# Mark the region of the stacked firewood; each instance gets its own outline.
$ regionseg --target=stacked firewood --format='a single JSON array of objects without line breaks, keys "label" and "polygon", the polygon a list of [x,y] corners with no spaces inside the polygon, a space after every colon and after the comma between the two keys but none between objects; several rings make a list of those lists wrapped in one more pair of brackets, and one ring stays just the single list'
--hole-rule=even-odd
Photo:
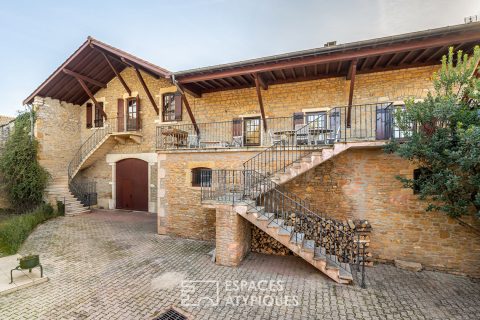
[{"label": "stacked firewood", "polygon": [[293,253],[289,249],[284,246],[279,242],[260,229],[255,226],[252,226],[252,232],[251,251],[265,254],[278,255],[290,255]]}]

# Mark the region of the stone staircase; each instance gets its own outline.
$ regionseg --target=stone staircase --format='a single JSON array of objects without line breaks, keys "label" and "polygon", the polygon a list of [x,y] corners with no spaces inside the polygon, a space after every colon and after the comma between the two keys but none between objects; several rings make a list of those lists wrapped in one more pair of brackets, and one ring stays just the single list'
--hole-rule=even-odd
[{"label": "stone staircase", "polygon": [[90,213],[90,209],[82,204],[74,195],[70,192],[68,184],[68,177],[58,177],[54,178],[46,189],[47,195],[49,198],[55,201],[65,201],[65,216],[73,216],[86,213]]},{"label": "stone staircase", "polygon": [[[344,284],[352,283],[353,279],[351,265],[363,263],[363,269],[366,258],[365,249],[368,245],[363,234],[355,230],[355,226],[328,218],[302,198],[289,192],[282,185],[304,173],[348,150],[354,148],[378,147],[384,145],[385,141],[368,140],[364,141],[341,142],[337,139],[326,139],[321,143],[297,143],[296,141],[272,145],[244,163],[243,170],[216,170],[201,175],[211,179],[202,185],[202,202],[209,207],[223,206],[227,203],[232,203],[235,212],[266,233],[335,281]],[[294,133],[294,137],[305,132],[312,123],[308,123]],[[362,270],[362,284],[364,279]]]},{"label": "stone staircase", "polygon": [[339,258],[335,255],[328,253],[329,249],[322,246],[316,245],[315,240],[309,239],[304,233],[296,231],[294,226],[286,225],[285,220],[277,218],[276,214],[272,212],[266,212],[264,207],[254,206],[254,202],[238,204],[234,208],[237,213],[289,249],[295,254],[306,261],[336,282],[343,284],[350,284],[353,280],[350,264],[341,262]]}]

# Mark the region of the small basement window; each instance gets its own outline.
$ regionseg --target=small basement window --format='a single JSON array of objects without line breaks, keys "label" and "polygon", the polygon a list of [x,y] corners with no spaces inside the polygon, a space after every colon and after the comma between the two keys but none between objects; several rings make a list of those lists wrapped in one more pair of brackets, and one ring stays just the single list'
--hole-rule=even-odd
[{"label": "small basement window", "polygon": [[210,186],[211,184],[212,174],[212,170],[209,168],[203,167],[200,167],[192,169],[192,185],[193,187]]}]

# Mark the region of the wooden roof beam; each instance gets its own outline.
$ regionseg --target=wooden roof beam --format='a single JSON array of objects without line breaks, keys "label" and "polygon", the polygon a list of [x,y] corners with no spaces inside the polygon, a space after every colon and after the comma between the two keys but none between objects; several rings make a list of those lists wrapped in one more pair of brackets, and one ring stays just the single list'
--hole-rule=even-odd
[{"label": "wooden roof beam", "polygon": [[254,77],[255,83],[255,84],[259,83],[263,90],[268,90],[268,85],[264,79],[260,74],[256,73],[257,74],[252,74],[253,79]]},{"label": "wooden roof beam", "polygon": [[130,97],[131,95],[131,91],[130,89],[119,72],[116,69],[106,54],[102,51],[100,51],[103,56],[110,67],[115,74],[128,94]]},{"label": "wooden roof beam", "polygon": [[197,123],[195,118],[185,94],[185,87],[180,84],[175,80],[174,79],[174,83],[181,95],[182,100],[185,105],[185,109],[186,109],[192,123],[197,134],[198,135],[200,135],[200,131]]},{"label": "wooden roof beam", "polygon": [[348,60],[364,58],[371,56],[402,53],[407,51],[438,47],[448,45],[454,42],[458,43],[472,41],[478,41],[478,33],[473,32],[463,34],[438,38],[430,40],[418,40],[386,46],[377,47],[353,51],[333,53],[328,55],[322,55],[289,60],[287,61],[271,62],[259,65],[239,67],[232,69],[213,72],[206,74],[196,74],[182,77],[178,76],[180,83],[186,83],[215,78],[224,77],[229,77],[238,75],[265,72],[275,70],[306,66],[316,64],[324,64],[329,62],[348,61]]},{"label": "wooden roof beam", "polygon": [[157,115],[159,115],[159,109],[155,100],[151,94],[141,74],[140,70],[136,67],[134,67],[134,69],[138,79],[140,82],[147,96],[155,110]]},{"label": "wooden roof beam", "polygon": [[350,78],[349,98],[348,105],[346,124],[347,128],[351,128],[351,111],[353,100],[354,87],[355,83],[355,78],[357,66],[357,60],[353,60],[351,64],[349,72]]},{"label": "wooden roof beam", "polygon": [[352,76],[352,73],[356,72],[357,62],[358,60],[355,59],[350,62],[349,70],[346,77],[346,80],[351,80]]},{"label": "wooden roof beam", "polygon": [[256,91],[262,118],[263,122],[264,131],[267,132],[267,124],[265,115],[263,102],[261,92],[261,83],[260,78],[258,74],[253,74],[255,81]]},{"label": "wooden roof beam", "polygon": [[[100,106],[98,102],[83,80],[82,78],[76,77],[76,79],[79,83],[83,89],[92,101],[97,108],[100,108]],[[99,109],[102,110],[102,115],[104,116],[105,120],[107,120],[107,116],[103,108]]]},{"label": "wooden roof beam", "polygon": [[63,72],[68,75],[73,76],[73,77],[82,79],[82,80],[90,83],[102,88],[106,88],[106,84],[103,83],[97,80],[93,79],[89,77],[70,70],[65,68],[63,68]]}]

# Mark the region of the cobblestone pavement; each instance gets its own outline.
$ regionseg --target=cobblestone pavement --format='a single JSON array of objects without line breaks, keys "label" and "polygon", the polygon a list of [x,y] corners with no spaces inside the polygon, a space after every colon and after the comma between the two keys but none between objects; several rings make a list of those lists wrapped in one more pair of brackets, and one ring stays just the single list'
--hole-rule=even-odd
[{"label": "cobblestone pavement", "polygon": [[[479,312],[480,282],[459,276],[426,271],[414,273],[397,269],[391,266],[381,265],[368,269],[367,289],[336,284],[296,257],[279,257],[250,254],[241,266],[236,268],[216,266],[207,254],[213,247],[213,243],[165,237],[155,234],[156,223],[153,214],[99,211],[92,214],[70,218],[58,218],[41,225],[28,239],[21,253],[39,253],[50,282],[0,297],[0,319],[152,319],[155,313],[174,305],[196,319],[478,319]],[[190,283],[198,290],[189,295],[181,294],[181,280],[204,280],[217,282]],[[204,299],[200,306],[186,306],[185,303],[197,303],[201,297],[211,297],[212,301]],[[219,305],[212,306],[217,300],[217,287],[219,291]]]}]

